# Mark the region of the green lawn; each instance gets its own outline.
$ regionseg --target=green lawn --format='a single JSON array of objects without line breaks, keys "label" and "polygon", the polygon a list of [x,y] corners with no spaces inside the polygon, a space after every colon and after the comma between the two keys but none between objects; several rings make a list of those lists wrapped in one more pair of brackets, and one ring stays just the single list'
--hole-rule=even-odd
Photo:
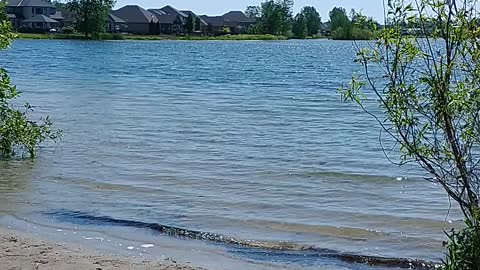
[{"label": "green lawn", "polygon": [[59,33],[53,34],[40,34],[22,33],[18,33],[16,34],[18,39],[84,39],[84,36],[79,34],[57,34]]}]

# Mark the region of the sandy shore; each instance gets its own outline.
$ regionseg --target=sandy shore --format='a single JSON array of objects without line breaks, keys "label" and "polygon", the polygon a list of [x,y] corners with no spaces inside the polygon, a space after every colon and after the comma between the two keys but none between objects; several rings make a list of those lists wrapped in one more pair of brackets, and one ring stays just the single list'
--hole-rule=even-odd
[{"label": "sandy shore", "polygon": [[6,229],[0,227],[0,268],[6,270],[100,270],[107,270],[111,269],[126,270],[148,270],[152,269],[161,270],[201,270],[201,268],[194,268],[190,266],[180,265],[171,260],[154,262],[138,259],[97,254],[74,247],[51,243],[37,239],[30,235],[23,234]]}]

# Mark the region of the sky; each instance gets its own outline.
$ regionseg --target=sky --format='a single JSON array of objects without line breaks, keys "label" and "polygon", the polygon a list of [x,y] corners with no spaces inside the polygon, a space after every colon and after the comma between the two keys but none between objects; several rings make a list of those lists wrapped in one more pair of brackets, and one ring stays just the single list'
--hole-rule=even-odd
[{"label": "sky", "polygon": [[[160,8],[166,5],[170,5],[180,10],[187,9],[192,11],[199,15],[221,15],[232,10],[239,10],[244,11],[247,6],[252,5],[258,5],[264,0],[117,0],[116,8],[129,4],[139,5],[145,8]],[[372,16],[378,20],[383,22],[383,0],[294,0],[295,4],[294,9],[295,14],[304,6],[314,6],[320,12],[323,21],[327,21],[329,12],[333,7],[338,6],[344,7],[348,12],[353,8],[360,10],[367,16]]]}]

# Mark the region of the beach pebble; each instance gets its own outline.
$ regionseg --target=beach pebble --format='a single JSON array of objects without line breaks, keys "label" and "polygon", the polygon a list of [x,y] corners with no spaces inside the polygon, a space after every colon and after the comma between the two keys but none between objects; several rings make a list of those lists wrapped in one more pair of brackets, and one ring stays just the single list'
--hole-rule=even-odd
[{"label": "beach pebble", "polygon": [[135,248],[132,246],[128,246],[127,249],[129,250],[133,250]]}]

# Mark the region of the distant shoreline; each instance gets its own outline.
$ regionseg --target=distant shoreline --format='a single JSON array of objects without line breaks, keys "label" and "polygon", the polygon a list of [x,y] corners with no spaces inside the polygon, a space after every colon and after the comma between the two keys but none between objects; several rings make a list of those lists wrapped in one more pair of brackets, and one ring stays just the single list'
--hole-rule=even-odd
[{"label": "distant shoreline", "polygon": [[[247,34],[233,35],[211,36],[179,36],[163,35],[159,36],[149,35],[137,35],[115,34],[109,34],[107,33],[100,36],[99,40],[149,40],[153,41],[166,40],[193,40],[191,41],[200,40],[219,40],[246,41],[272,41],[287,40],[288,38],[284,36],[268,35],[251,35]],[[49,39],[72,40],[91,40],[86,38],[80,34],[63,34],[59,33],[51,34],[39,34],[21,33],[17,33],[17,39],[43,39],[41,40]]]}]

